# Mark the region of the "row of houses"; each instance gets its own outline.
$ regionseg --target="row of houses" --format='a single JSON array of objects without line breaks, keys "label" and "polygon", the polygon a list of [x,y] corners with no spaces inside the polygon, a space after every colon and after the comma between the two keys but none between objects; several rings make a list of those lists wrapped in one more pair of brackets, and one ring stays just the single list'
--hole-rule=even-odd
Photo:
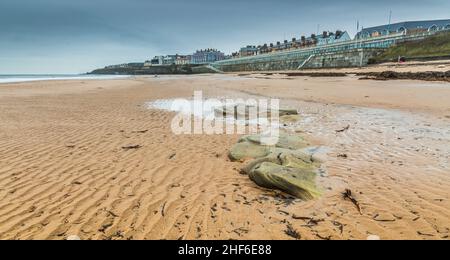
[{"label": "row of houses", "polygon": [[211,63],[217,61],[224,60],[226,57],[224,53],[215,49],[206,49],[204,50],[197,50],[194,54],[190,55],[183,55],[175,54],[177,55],[156,56],[152,59],[145,62],[143,66],[151,66],[176,65],[199,64],[206,64]]},{"label": "row of houses", "polygon": [[324,31],[321,35],[317,35],[313,34],[310,37],[302,36],[298,39],[293,37],[291,41],[285,40],[281,42],[260,45],[258,46],[253,46],[249,45],[240,49],[240,51],[232,54],[232,57],[235,58],[251,56],[274,52],[302,48],[314,46],[330,44],[339,42],[348,41],[352,39],[347,31],[339,31],[333,32]]},{"label": "row of houses", "polygon": [[152,59],[151,60],[147,60],[144,64],[144,66],[149,66],[168,65],[174,65],[172,64],[180,65],[189,64],[191,59],[191,55],[182,55],[176,54],[176,55],[156,56]]},{"label": "row of houses", "polygon": [[[336,32],[331,32],[325,31],[319,35],[312,34],[310,37],[301,36],[300,39],[294,38],[290,41],[286,40],[279,42],[254,46],[256,45],[249,45],[242,48],[239,51],[232,54],[232,58],[236,58],[259,55],[262,54],[288,50],[326,45],[340,42],[351,41],[352,39],[348,32],[346,31],[337,30]],[[411,35],[423,33],[432,33],[446,30],[450,30],[450,20],[445,20],[410,21],[384,25],[363,29],[355,35],[355,39],[367,39],[401,33],[405,35]]]},{"label": "row of houses", "polygon": [[357,39],[365,39],[383,36],[389,35],[395,33],[401,33],[406,35],[410,34],[410,35],[423,33],[443,31],[446,30],[450,30],[450,19],[445,20],[438,20],[416,21],[410,21],[398,23],[384,25],[362,29],[356,36]]}]

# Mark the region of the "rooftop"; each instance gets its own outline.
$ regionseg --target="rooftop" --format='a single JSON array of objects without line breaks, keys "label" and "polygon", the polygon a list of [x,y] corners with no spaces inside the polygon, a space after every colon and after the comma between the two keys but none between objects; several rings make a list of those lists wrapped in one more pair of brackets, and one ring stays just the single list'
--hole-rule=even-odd
[{"label": "rooftop", "polygon": [[392,31],[399,31],[404,28],[404,29],[408,30],[415,29],[427,29],[427,30],[434,26],[436,26],[440,28],[450,27],[450,19],[446,19],[448,20],[436,20],[414,21],[409,21],[397,23],[365,28],[359,33],[367,33],[375,32]]}]

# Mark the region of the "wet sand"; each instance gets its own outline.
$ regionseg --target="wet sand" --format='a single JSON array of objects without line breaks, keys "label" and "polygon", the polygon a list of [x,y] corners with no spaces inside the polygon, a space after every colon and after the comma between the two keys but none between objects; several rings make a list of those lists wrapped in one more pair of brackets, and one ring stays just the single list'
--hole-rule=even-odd
[{"label": "wet sand", "polygon": [[[442,82],[400,81],[360,81],[357,77],[327,78],[296,77],[290,80],[276,76],[201,75],[203,76],[143,77],[116,80],[33,82],[0,85],[0,239],[65,239],[72,234],[84,239],[293,239],[285,233],[289,226],[298,231],[302,239],[365,239],[372,234],[384,239],[450,239],[450,106],[450,84]],[[240,136],[228,135],[174,135],[169,128],[174,112],[148,109],[146,103],[154,100],[193,96],[194,90],[202,90],[207,97],[279,97],[284,107],[297,108],[302,116],[301,122],[287,126],[293,131],[300,132],[328,152],[318,183],[326,191],[320,199],[306,202],[292,199],[282,193],[261,189],[239,172],[242,164],[228,160],[227,152]],[[350,188],[362,207],[362,214],[341,193]],[[335,131],[347,126],[348,130],[341,133]],[[137,149],[122,149],[136,145]]]}]

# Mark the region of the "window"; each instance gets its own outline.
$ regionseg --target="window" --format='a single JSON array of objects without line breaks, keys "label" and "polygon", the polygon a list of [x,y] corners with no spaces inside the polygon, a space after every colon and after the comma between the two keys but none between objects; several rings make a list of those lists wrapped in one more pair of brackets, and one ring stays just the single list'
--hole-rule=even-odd
[{"label": "window", "polygon": [[396,31],[399,33],[401,33],[406,34],[407,30],[405,27],[401,27]]},{"label": "window", "polygon": [[433,26],[429,27],[428,31],[431,32],[438,31],[438,26],[436,25],[431,25]]}]

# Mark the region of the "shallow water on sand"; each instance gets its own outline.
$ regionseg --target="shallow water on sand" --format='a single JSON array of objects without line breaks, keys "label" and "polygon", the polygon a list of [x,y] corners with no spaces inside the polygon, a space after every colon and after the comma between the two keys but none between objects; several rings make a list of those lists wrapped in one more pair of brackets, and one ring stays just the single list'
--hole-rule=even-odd
[{"label": "shallow water on sand", "polygon": [[[369,160],[376,160],[381,161],[389,159],[393,163],[400,163],[401,159],[412,157],[414,165],[428,168],[432,165],[448,169],[450,156],[450,122],[433,119],[429,117],[418,115],[414,115],[401,111],[365,108],[349,108],[341,107],[334,111],[327,111],[323,109],[321,113],[312,114],[304,113],[304,120],[293,126],[303,128],[310,134],[330,141],[335,147],[352,152],[358,152],[360,157]],[[350,126],[346,131],[338,132],[338,131]]]},{"label": "shallow water on sand", "polygon": [[222,113],[217,111],[219,108],[221,112],[225,105],[235,112],[235,106],[243,105],[240,107],[244,109],[246,108],[245,104],[237,103],[229,101],[222,97],[217,97],[213,99],[205,99],[201,102],[197,102],[193,100],[183,99],[161,99],[148,102],[144,105],[149,109],[155,109],[181,113],[186,115],[190,115],[203,120],[223,122],[228,124],[249,125],[270,125],[273,127],[280,127],[279,122],[271,122],[270,117],[266,114],[258,114],[258,117],[253,119],[242,119],[233,117],[224,117]]}]

